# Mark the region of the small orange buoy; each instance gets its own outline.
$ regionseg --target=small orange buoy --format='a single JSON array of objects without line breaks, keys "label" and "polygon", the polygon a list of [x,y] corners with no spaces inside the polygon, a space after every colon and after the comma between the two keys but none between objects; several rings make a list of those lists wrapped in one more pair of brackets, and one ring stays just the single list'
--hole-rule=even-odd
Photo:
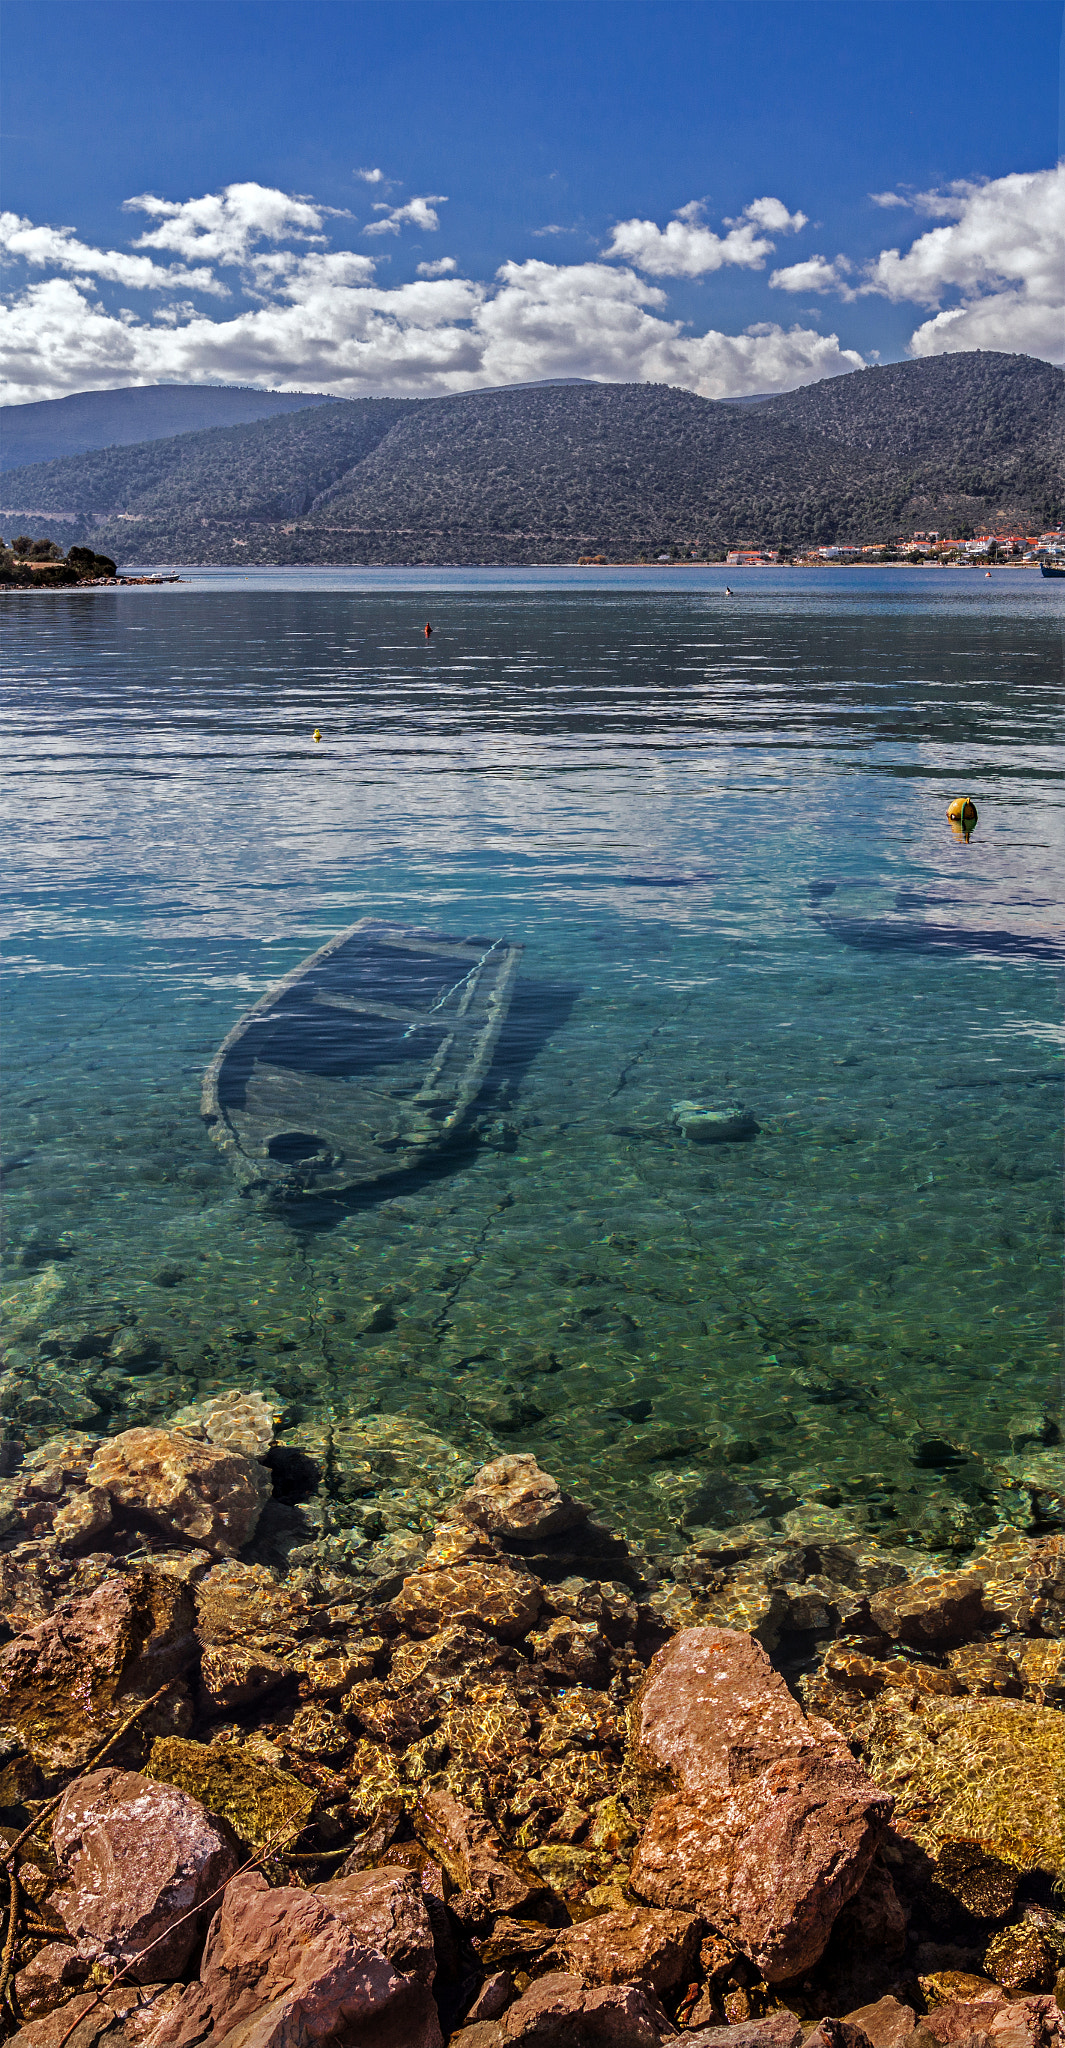
[{"label": "small orange buoy", "polygon": [[427,640],[432,636],[432,629],[431,624],[427,622],[424,628],[424,635]]},{"label": "small orange buoy", "polygon": [[967,834],[977,822],[978,816],[977,809],[971,797],[956,798],[948,807],[947,816],[952,825],[960,826]]},{"label": "small orange buoy", "polygon": [[320,729],[316,727],[313,733],[313,738],[315,743],[320,743],[322,736]]}]

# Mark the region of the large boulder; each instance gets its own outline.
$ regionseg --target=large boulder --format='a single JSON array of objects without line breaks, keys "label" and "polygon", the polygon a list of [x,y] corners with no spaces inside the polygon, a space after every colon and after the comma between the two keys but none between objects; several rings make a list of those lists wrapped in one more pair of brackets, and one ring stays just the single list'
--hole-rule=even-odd
[{"label": "large boulder", "polygon": [[[0,1650],[0,1722],[13,1726],[31,1757],[47,1773],[80,1769],[139,1705],[192,1664],[197,1654],[190,1594],[174,1577],[147,1566],[126,1575],[110,1577],[84,1597],[61,1602],[52,1613]],[[147,1733],[188,1725],[192,1713],[180,1686],[150,1710],[138,1725]]]},{"label": "large boulder", "polygon": [[253,1536],[270,1489],[270,1476],[264,1467],[243,1452],[158,1428],[134,1428],[100,1444],[87,1476],[88,1486],[108,1495],[117,1508],[174,1538],[202,1547],[218,1557],[233,1556]]},{"label": "large boulder", "polygon": [[[441,2048],[442,2036],[432,1990],[434,1969],[427,1917],[415,1875],[391,1871],[374,1896],[349,1893],[337,1900],[289,1886],[271,1890],[259,1872],[244,1872],[230,1883],[207,1940],[198,1983],[190,1985],[152,2035],[152,2048],[194,2048],[231,2037],[245,2048],[305,2048],[308,2042],[372,2043],[372,2048]],[[419,1911],[425,1919],[425,1930],[415,1930]]]},{"label": "large boulder", "polygon": [[513,1540],[538,1540],[586,1521],[588,1510],[565,1494],[556,1480],[541,1471],[533,1454],[503,1455],[481,1468],[469,1489],[461,1496],[454,1511],[456,1515],[494,1535]]},{"label": "large boulder", "polygon": [[806,1719],[759,1645],[746,1635],[716,1627],[681,1630],[655,1657],[634,1714],[634,1763],[646,1792],[663,1791],[653,1807],[632,1871],[632,1889],[650,1904],[695,1913],[732,1937],[770,1982],[788,1980],[821,1956],[839,1911],[863,1881],[893,1802],[863,1774],[833,1728]]},{"label": "large boulder", "polygon": [[201,1931],[196,1909],[211,1900],[237,1867],[234,1851],[211,1824],[203,1807],[172,1786],[155,1783],[134,1772],[103,1768],[77,1780],[64,1796],[53,1823],[53,1841],[64,1885],[55,1895],[55,1905],[83,1956],[126,1972],[133,1982],[157,1982],[180,1974]]}]

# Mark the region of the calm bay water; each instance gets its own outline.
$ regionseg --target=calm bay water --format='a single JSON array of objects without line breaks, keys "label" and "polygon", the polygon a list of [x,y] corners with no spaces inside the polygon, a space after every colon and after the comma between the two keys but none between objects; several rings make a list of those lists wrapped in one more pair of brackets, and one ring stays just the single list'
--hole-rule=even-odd
[{"label": "calm bay water", "polygon": [[[2,1408],[12,1435],[33,1443],[62,1426],[106,1432],[161,1418],[209,1387],[270,1386],[295,1415],[407,1413],[476,1455],[526,1448],[627,1532],[675,1547],[696,1531],[753,1519],[959,1553],[997,1521],[1064,1518],[1061,1445],[1061,590],[1026,572],[752,573],[727,598],[724,572],[586,573],[191,572],[184,586],[7,599],[6,1345]],[[242,1198],[198,1119],[201,1070],[243,1008],[332,933],[364,914],[523,941],[526,972],[468,1145],[398,1192],[280,1215]],[[760,1128],[747,1142],[696,1146],[674,1123],[675,1103],[748,1104]],[[981,814],[970,842],[951,833],[945,806],[970,792]]]}]

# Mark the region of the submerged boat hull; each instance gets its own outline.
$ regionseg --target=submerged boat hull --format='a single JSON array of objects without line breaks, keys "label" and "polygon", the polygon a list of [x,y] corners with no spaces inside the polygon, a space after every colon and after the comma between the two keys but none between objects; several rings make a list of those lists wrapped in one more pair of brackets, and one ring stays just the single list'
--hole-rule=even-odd
[{"label": "submerged boat hull", "polygon": [[483,1085],[511,999],[523,949],[500,940],[447,937],[431,931],[367,919],[339,934],[271,988],[228,1034],[204,1076],[201,1109],[212,1138],[228,1159],[243,1189],[288,1199],[371,1186],[411,1171],[437,1152],[459,1131]]}]

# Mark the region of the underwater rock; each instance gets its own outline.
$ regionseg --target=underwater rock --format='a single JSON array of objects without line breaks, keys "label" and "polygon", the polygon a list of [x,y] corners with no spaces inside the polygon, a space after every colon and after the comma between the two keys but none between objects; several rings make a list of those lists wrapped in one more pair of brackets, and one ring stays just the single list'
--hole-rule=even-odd
[{"label": "underwater rock", "polygon": [[1023,1921],[1018,1925],[1006,1928],[992,1938],[986,1951],[984,1965],[985,1971],[1009,1993],[1046,1992],[1054,1988],[1057,1965],[1056,1956],[1036,1925],[1029,1921]]},{"label": "underwater rock", "polygon": [[[47,1772],[81,1768],[137,1706],[193,1664],[198,1650],[192,1628],[192,1602],[186,1590],[166,1575],[147,1565],[123,1577],[109,1577],[87,1596],[61,1602],[52,1614],[0,1649],[0,1721],[15,1727],[29,1755]],[[145,1733],[174,1726],[176,1699],[163,1698],[138,1724]]]},{"label": "underwater rock", "polygon": [[474,1930],[483,1929],[498,1915],[517,1917],[530,1914],[545,1903],[549,1895],[537,1872],[519,1852],[506,1851],[496,1828],[447,1792],[433,1789],[422,1794],[411,1816],[416,1834],[458,1888],[450,1904],[462,1924]]},{"label": "underwater rock", "polygon": [[487,1530],[492,1535],[514,1540],[535,1540],[572,1527],[587,1520],[588,1510],[565,1494],[556,1480],[541,1471],[533,1454],[504,1455],[481,1468],[471,1487],[457,1500],[455,1515]]},{"label": "underwater rock", "polygon": [[258,1463],[239,1452],[196,1441],[180,1432],[138,1427],[100,1444],[86,1482],[105,1491],[117,1506],[147,1518],[171,1536],[177,1536],[225,1557],[235,1554],[253,1535],[269,1490],[269,1477]]},{"label": "underwater rock", "polygon": [[981,1617],[984,1587],[982,1579],[975,1575],[955,1574],[936,1574],[912,1581],[900,1587],[880,1590],[873,1595],[870,1605],[872,1619],[886,1636],[917,1648],[944,1649],[960,1644],[972,1634]]},{"label": "underwater rock", "polygon": [[291,1667],[264,1651],[248,1645],[226,1643],[205,1648],[201,1660],[201,1686],[209,1709],[229,1712],[250,1705],[293,1678]]},{"label": "underwater rock", "polygon": [[363,1940],[339,1909],[321,1895],[288,1887],[271,1890],[259,1872],[247,1872],[231,1881],[211,1930],[198,1983],[189,1986],[153,2034],[153,2048],[190,2048],[203,2041],[219,2043],[239,2029],[241,2040],[253,2040],[256,2048],[299,2048],[307,2041],[374,2039],[374,2048],[442,2048],[442,2037],[432,1991],[432,1964],[424,1976],[408,1976],[380,1950]]},{"label": "underwater rock", "polygon": [[732,1630],[684,1629],[656,1655],[634,1711],[633,1763],[644,1782],[673,1783],[678,1789],[655,1803],[632,1869],[632,1889],[650,1903],[693,1911],[735,1938],[770,1983],[807,1969],[823,1952],[840,1909],[860,1886],[892,1806],[824,1723],[808,1722],[758,1644]]},{"label": "underwater rock", "polygon": [[261,1566],[228,1561],[213,1566],[202,1578],[196,1590],[197,1630],[203,1644],[215,1645],[245,1643],[249,1640],[278,1643],[307,1634],[312,1625],[307,1599],[279,1583],[273,1574]]},{"label": "underwater rock", "polygon": [[[194,1909],[232,1875],[238,1859],[213,1826],[201,1805],[170,1785],[155,1783],[134,1772],[103,1768],[80,1779],[65,1794],[53,1823],[53,1841],[64,1885],[53,1901],[83,1955],[127,1973],[134,1981],[154,1982],[180,1974],[200,1932]],[[167,1940],[157,1938],[171,1928]]]},{"label": "underwater rock", "polygon": [[162,1738],[154,1742],[143,1775],[157,1782],[177,1787],[227,1823],[242,1842],[256,1850],[273,1841],[290,1842],[301,1833],[316,1805],[317,1794],[289,1773],[258,1761],[238,1744],[203,1743],[175,1738]]},{"label": "underwater rock", "polygon": [[543,1604],[540,1583],[528,1573],[517,1571],[501,1559],[465,1561],[439,1571],[427,1568],[408,1577],[390,1605],[396,1624],[416,1635],[433,1635],[446,1625],[463,1625],[495,1634],[503,1641],[518,1641],[533,1625]]},{"label": "underwater rock", "polygon": [[661,1995],[691,1980],[699,1954],[701,1923],[689,1914],[635,1907],[599,1915],[559,1934],[554,1945],[562,1967],[582,1977],[589,1984],[639,1983]]},{"label": "underwater rock", "polygon": [[1065,1874],[1065,1803],[1047,1797],[1047,1786],[1065,1784],[1065,1715],[1021,1701],[964,1697],[960,1699],[930,1698],[918,1714],[887,1703],[877,1707],[869,1739],[870,1767],[876,1780],[895,1795],[898,1818],[926,1852],[935,1855],[949,1839],[969,1838],[1022,1871],[1039,1869],[1055,1876]]},{"label": "underwater rock", "polygon": [[214,1395],[180,1410],[174,1416],[172,1426],[186,1434],[241,1453],[250,1458],[261,1460],[271,1445],[282,1417],[281,1407],[257,1391],[250,1392],[238,1388]]},{"label": "underwater rock", "polygon": [[691,1100],[680,1100],[672,1106],[671,1121],[685,1139],[698,1145],[750,1138],[759,1133],[760,1128],[751,1111],[739,1101],[715,1106],[703,1105]]}]

